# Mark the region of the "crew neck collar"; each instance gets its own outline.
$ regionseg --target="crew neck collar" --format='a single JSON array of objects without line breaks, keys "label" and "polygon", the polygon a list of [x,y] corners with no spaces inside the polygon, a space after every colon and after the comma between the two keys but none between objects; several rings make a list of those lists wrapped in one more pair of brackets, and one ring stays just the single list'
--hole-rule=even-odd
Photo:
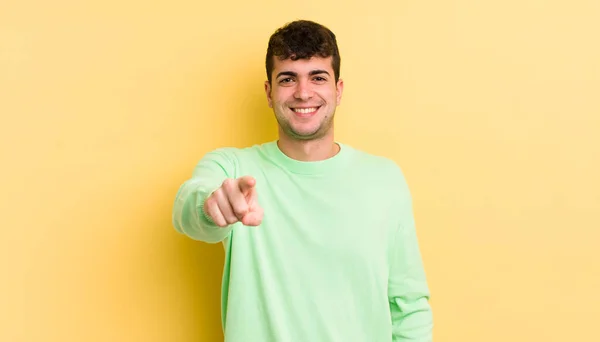
[{"label": "crew neck collar", "polygon": [[315,161],[302,161],[291,158],[281,151],[277,143],[277,140],[266,143],[264,146],[266,151],[275,162],[286,169],[294,173],[310,175],[315,175],[338,171],[343,167],[344,167],[350,156],[351,152],[351,148],[348,146],[339,142],[335,142],[340,148],[338,152],[333,156],[323,160]]}]

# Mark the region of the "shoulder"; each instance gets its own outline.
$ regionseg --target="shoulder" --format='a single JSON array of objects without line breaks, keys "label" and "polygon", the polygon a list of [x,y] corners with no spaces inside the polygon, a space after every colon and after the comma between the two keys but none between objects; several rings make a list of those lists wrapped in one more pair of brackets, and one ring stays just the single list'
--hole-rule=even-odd
[{"label": "shoulder", "polygon": [[255,163],[260,159],[264,158],[265,150],[269,143],[264,143],[262,144],[257,144],[245,147],[224,146],[213,149],[205,153],[201,158],[198,164],[199,166],[206,165],[214,165],[221,168],[229,174],[235,174],[241,165],[249,165]]},{"label": "shoulder", "polygon": [[404,174],[398,162],[391,158],[383,155],[365,151],[348,145],[344,145],[345,148],[352,150],[353,156],[353,162],[356,167],[385,176],[404,179]]},{"label": "shoulder", "polygon": [[231,162],[235,162],[244,159],[251,158],[255,158],[259,157],[265,148],[268,143],[264,143],[262,144],[257,144],[245,147],[240,147],[226,146],[213,149],[206,153],[203,157],[203,159],[222,159],[227,160]]},{"label": "shoulder", "polygon": [[381,182],[385,183],[387,188],[403,194],[409,194],[409,189],[405,174],[400,164],[395,160],[387,156],[366,151],[345,145],[345,147],[352,150],[353,158],[353,168],[359,170],[362,175],[368,179],[375,182]]}]

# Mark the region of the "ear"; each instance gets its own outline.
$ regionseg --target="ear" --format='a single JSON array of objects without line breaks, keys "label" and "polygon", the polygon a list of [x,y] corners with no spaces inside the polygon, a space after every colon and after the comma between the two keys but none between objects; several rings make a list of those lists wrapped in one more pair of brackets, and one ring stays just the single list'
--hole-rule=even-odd
[{"label": "ear", "polygon": [[264,85],[265,89],[266,97],[267,97],[268,105],[271,109],[272,107],[271,90],[271,85],[268,80],[266,80]]},{"label": "ear", "polygon": [[338,81],[336,85],[336,92],[337,96],[336,97],[337,105],[340,105],[343,92],[344,84],[342,79],[338,79]]}]

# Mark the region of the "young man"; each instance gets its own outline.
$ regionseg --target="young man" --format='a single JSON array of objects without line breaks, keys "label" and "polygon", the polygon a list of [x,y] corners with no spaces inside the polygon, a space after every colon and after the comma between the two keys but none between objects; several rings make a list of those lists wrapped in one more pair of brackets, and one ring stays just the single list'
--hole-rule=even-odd
[{"label": "young man", "polygon": [[415,230],[409,190],[400,168],[389,159],[368,154],[334,140],[334,113],[342,98],[343,82],[340,78],[340,59],[335,35],[326,27],[310,21],[295,21],[277,30],[270,38],[266,59],[267,80],[265,86],[267,100],[279,124],[279,140],[241,149],[221,148],[206,154],[198,163],[191,178],[181,186],[174,203],[173,222],[176,230],[196,240],[225,245],[225,263],[222,288],[222,321],[226,342],[347,342],[432,341],[432,319],[428,289]]}]

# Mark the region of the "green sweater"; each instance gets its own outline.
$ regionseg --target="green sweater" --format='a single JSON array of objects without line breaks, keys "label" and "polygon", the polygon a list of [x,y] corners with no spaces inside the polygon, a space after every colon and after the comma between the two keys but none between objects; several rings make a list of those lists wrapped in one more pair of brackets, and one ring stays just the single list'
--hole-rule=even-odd
[{"label": "green sweater", "polygon": [[[416,235],[409,190],[400,168],[392,160],[362,152],[344,144],[337,155],[324,161],[304,162],[291,159],[282,153],[275,141],[242,149],[222,148],[206,154],[198,163],[191,178],[181,186],[174,202],[173,221],[175,229],[193,239],[211,243],[222,242],[226,251],[222,284],[222,322],[226,342],[347,342],[432,341],[432,312],[428,301],[429,292]],[[246,175],[255,177],[258,202],[264,210],[263,223],[257,227],[247,227],[238,222],[223,229],[212,223],[203,212],[203,201],[228,178],[237,178]]]}]

